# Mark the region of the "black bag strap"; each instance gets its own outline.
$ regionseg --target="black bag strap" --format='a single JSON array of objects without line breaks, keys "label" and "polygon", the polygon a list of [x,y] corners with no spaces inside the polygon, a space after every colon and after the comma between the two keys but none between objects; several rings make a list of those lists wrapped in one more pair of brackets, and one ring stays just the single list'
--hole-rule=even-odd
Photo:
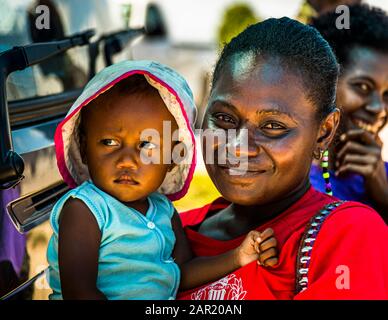
[{"label": "black bag strap", "polygon": [[310,220],[306,227],[300,242],[297,258],[296,265],[296,276],[295,295],[307,289],[308,283],[308,274],[312,251],[314,243],[320,230],[323,223],[332,211],[338,207],[346,201],[338,201],[326,205],[314,216]]}]

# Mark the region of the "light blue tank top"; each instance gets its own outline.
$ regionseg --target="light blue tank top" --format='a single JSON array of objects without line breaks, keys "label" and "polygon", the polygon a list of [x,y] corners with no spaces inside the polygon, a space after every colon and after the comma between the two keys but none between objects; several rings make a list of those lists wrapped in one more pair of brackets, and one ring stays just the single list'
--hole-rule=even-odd
[{"label": "light blue tank top", "polygon": [[56,204],[53,209],[50,220],[53,230],[53,234],[48,245],[47,256],[50,267],[48,278],[50,287],[54,290],[49,299],[62,299],[58,260],[58,242],[59,216],[64,203],[71,197],[82,200],[88,207],[94,216],[101,231],[101,242],[99,252],[99,261],[97,283],[97,288],[109,299],[174,299],[178,289],[180,277],[180,272],[171,255],[175,244],[175,237],[171,224],[171,220],[174,210],[172,204],[163,194],[153,193],[148,197],[149,208],[145,216],[136,210],[128,207],[113,197],[96,187],[92,182],[86,181],[81,185],[65,194]]}]

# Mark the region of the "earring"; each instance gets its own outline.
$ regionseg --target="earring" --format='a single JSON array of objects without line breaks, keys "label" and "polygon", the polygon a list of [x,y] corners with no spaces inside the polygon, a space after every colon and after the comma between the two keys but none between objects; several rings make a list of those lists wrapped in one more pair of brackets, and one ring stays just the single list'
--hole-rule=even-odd
[{"label": "earring", "polygon": [[327,150],[325,150],[322,155],[321,158],[322,175],[324,179],[325,183],[325,193],[332,196],[333,195],[332,188],[330,181],[330,174],[328,169],[329,165],[329,151]]}]

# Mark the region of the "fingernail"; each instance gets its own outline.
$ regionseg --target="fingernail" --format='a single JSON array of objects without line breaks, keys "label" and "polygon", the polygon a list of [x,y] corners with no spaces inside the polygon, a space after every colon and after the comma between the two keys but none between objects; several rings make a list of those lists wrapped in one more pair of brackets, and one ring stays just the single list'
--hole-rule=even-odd
[{"label": "fingernail", "polygon": [[263,240],[259,237],[257,237],[256,240],[256,242],[261,242]]},{"label": "fingernail", "polygon": [[342,134],[340,137],[340,140],[343,141],[346,139],[346,134]]}]

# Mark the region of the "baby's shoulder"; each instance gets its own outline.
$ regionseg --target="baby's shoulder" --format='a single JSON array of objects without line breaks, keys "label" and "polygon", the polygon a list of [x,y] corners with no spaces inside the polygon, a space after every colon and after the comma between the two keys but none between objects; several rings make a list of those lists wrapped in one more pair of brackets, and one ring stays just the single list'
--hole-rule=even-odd
[{"label": "baby's shoulder", "polygon": [[171,218],[175,210],[175,209],[171,201],[172,200],[169,200],[167,196],[158,192],[154,192],[149,195],[149,200],[150,198],[152,205],[156,206],[157,211],[160,212],[162,211],[166,213]]},{"label": "baby's shoulder", "polygon": [[97,188],[91,182],[87,181],[77,187],[68,191],[65,195],[63,195],[55,205],[52,211],[51,216],[51,223],[53,227],[54,232],[59,223],[59,219],[62,214],[63,210],[70,211],[78,212],[80,210],[87,212],[87,211],[95,217],[100,228],[103,226],[105,219],[104,211],[108,205],[105,198],[99,193]]},{"label": "baby's shoulder", "polygon": [[97,188],[93,183],[89,181],[82,182],[82,184],[71,190],[60,199],[60,202],[62,202],[62,205],[69,202],[71,198],[72,199],[76,199],[80,202],[84,202],[93,212],[102,210],[106,207],[107,203],[107,198],[102,191]]}]

